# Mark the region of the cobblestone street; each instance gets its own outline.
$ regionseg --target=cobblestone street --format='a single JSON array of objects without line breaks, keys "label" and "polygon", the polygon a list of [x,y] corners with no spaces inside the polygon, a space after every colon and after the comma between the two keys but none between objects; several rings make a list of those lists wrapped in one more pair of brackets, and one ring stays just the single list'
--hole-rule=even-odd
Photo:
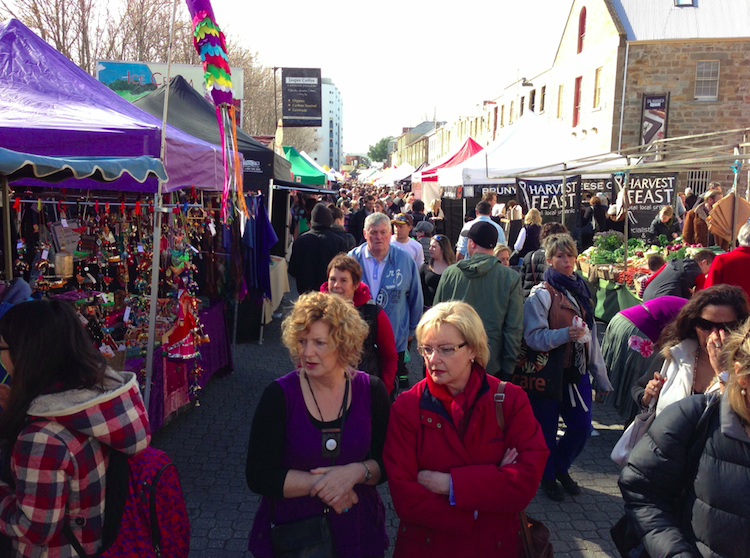
[{"label": "cobblestone street", "polygon": [[[212,379],[203,392],[200,406],[182,414],[154,435],[153,445],[167,451],[178,467],[192,525],[191,558],[227,558],[251,556],[247,549],[248,535],[260,498],[249,491],[245,481],[245,462],[250,426],[257,403],[266,385],[291,369],[290,359],[280,340],[280,319],[276,319],[266,328],[264,345],[250,344],[238,345],[235,357],[235,372],[228,377]],[[613,409],[594,403],[594,424],[600,436],[593,436],[571,471],[572,476],[582,485],[583,493],[576,497],[567,496],[563,503],[552,502],[539,492],[527,510],[532,516],[541,520],[551,529],[556,558],[578,557],[597,558],[617,556],[609,535],[610,526],[622,515],[622,501],[617,485],[618,468],[609,460],[609,454],[622,429]],[[380,490],[388,511],[388,532],[393,543],[398,522],[385,483]],[[417,356],[414,350],[410,371],[412,384],[422,377],[415,364]]]}]

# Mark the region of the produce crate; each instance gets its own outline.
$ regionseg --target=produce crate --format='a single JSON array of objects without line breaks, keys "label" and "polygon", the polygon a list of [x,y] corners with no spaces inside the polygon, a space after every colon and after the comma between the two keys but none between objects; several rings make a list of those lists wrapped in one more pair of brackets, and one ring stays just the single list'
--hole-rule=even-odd
[{"label": "produce crate", "polygon": [[591,264],[587,261],[578,261],[578,266],[582,273],[585,277],[588,277],[590,273]]}]

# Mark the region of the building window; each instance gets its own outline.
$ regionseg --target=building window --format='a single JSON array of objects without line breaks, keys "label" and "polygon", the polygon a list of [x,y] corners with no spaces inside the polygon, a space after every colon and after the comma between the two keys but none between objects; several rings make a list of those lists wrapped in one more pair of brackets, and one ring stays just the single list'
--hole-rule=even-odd
[{"label": "building window", "polygon": [[719,75],[720,69],[720,61],[716,60],[710,60],[700,61],[700,59],[697,63],[695,93],[695,100],[718,100]]},{"label": "building window", "polygon": [[595,69],[594,92],[594,99],[593,108],[600,108],[601,100],[601,77],[602,67]]},{"label": "building window", "polygon": [[586,9],[584,6],[581,10],[579,17],[578,36],[577,53],[581,53],[583,49],[586,30]]},{"label": "building window", "polygon": [[574,127],[578,126],[580,118],[580,112],[581,90],[582,77],[577,77],[575,83],[574,95],[573,120],[572,126]]},{"label": "building window", "polygon": [[[690,187],[693,193],[700,197],[708,190],[708,185],[711,180],[711,171],[689,171],[686,187]],[[693,208],[685,208],[688,210]]]},{"label": "building window", "polygon": [[695,5],[694,0],[675,0],[674,5],[677,7],[694,7]]},{"label": "building window", "polygon": [[513,123],[514,111],[514,101],[511,101],[510,105],[509,122],[511,124]]},{"label": "building window", "polygon": [[523,116],[524,113],[525,97],[521,97],[520,99],[519,110],[519,116]]},{"label": "building window", "polygon": [[546,86],[542,86],[541,91],[540,104],[539,113],[543,113],[545,109],[546,91]]},{"label": "building window", "polygon": [[529,100],[529,110],[533,112],[534,112],[535,108],[536,96],[536,90],[532,90],[530,93]]},{"label": "building window", "polygon": [[557,110],[557,118],[559,119],[563,117],[563,112],[564,102],[563,104],[564,96],[564,85],[559,85],[558,91]]},{"label": "building window", "polygon": [[500,126],[503,127],[504,127],[505,123],[505,105],[503,105],[501,106],[500,115]]}]

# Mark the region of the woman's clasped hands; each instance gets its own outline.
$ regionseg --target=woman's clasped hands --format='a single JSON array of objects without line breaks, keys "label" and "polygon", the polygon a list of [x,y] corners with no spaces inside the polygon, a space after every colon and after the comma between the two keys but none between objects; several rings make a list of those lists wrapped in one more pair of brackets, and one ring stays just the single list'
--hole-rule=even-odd
[{"label": "woman's clasped hands", "polygon": [[310,497],[317,497],[339,514],[348,512],[358,501],[358,496],[352,487],[362,481],[365,471],[364,466],[360,463],[352,463],[344,466],[322,467],[311,470],[310,473],[321,477],[314,485],[310,492]]}]

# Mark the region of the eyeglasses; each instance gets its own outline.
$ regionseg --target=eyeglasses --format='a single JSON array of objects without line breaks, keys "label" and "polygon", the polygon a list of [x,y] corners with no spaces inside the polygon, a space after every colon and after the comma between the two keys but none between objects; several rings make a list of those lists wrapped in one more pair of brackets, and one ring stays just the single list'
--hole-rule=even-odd
[{"label": "eyeglasses", "polygon": [[467,345],[469,342],[464,342],[460,344],[453,346],[442,346],[435,348],[427,346],[421,346],[417,347],[418,352],[422,357],[427,358],[431,358],[436,351],[441,358],[448,358],[454,355],[455,351]]},{"label": "eyeglasses", "polygon": [[709,332],[713,331],[714,329],[721,330],[733,330],[737,327],[738,323],[737,321],[727,322],[715,322],[701,318],[697,318],[695,321],[695,326],[704,331]]},{"label": "eyeglasses", "polygon": [[442,239],[442,235],[435,235],[431,238],[435,238],[433,239],[440,241]]}]

